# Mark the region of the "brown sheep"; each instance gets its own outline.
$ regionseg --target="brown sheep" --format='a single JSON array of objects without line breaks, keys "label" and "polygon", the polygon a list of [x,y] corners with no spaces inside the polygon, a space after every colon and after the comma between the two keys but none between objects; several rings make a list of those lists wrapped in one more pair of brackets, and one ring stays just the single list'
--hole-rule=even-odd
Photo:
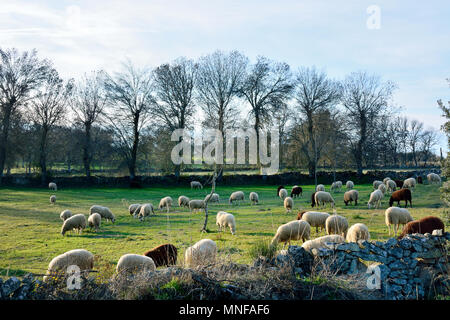
[{"label": "brown sheep", "polygon": [[443,234],[445,231],[445,227],[443,222],[440,218],[432,216],[428,216],[418,220],[412,221],[407,223],[404,228],[402,234],[397,238],[399,239],[403,238],[406,234],[421,233],[421,234],[430,233],[430,234],[435,230],[441,229]]},{"label": "brown sheep", "polygon": [[299,212],[298,212],[297,216],[297,220],[301,220],[304,213],[308,211],[301,211]]},{"label": "brown sheep", "polygon": [[422,176],[418,176],[417,180],[418,182],[418,184],[423,184],[423,180]]},{"label": "brown sheep", "polygon": [[279,192],[280,190],[286,188],[284,186],[280,185],[277,190],[277,197],[279,197]]},{"label": "brown sheep", "polygon": [[403,187],[403,181],[401,180],[394,180],[394,181],[396,184],[397,188],[402,189]]},{"label": "brown sheep", "polygon": [[316,192],[313,192],[311,196],[311,205],[313,208],[316,204],[315,200],[315,196]]},{"label": "brown sheep", "polygon": [[401,189],[392,193],[392,194],[389,201],[389,206],[392,207],[394,202],[397,202],[397,204],[400,208],[400,201],[403,200],[405,201],[405,209],[407,206],[409,200],[411,208],[412,206],[412,198],[411,191],[408,189]]},{"label": "brown sheep", "polygon": [[143,255],[152,258],[156,266],[157,267],[162,266],[166,266],[175,265],[177,261],[177,250],[175,246],[171,244],[163,244],[145,252]]},{"label": "brown sheep", "polygon": [[300,195],[301,196],[302,196],[302,192],[303,192],[302,188],[298,186],[294,187],[293,186],[290,197],[292,198],[297,197]]}]

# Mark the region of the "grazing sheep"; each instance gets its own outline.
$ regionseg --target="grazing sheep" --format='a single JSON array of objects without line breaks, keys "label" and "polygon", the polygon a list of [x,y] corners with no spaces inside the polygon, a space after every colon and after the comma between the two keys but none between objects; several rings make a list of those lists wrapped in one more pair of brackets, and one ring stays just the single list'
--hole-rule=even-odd
[{"label": "grazing sheep", "polygon": [[292,211],[294,204],[293,199],[290,197],[286,197],[284,200],[284,207],[286,210],[286,212]]},{"label": "grazing sheep", "polygon": [[331,207],[334,208],[335,206],[335,202],[333,198],[330,193],[324,191],[320,191],[315,193],[315,203],[316,205],[325,207],[326,203],[330,203]]},{"label": "grazing sheep", "polygon": [[156,270],[156,266],[152,258],[143,255],[133,254],[126,254],[121,256],[117,264],[116,269],[117,274],[127,274],[144,271],[145,272],[152,272]]},{"label": "grazing sheep", "polygon": [[422,234],[428,233],[432,234],[434,230],[441,230],[442,234],[445,232],[445,227],[443,222],[440,218],[432,216],[428,216],[418,220],[409,222],[406,224],[401,235],[397,238],[401,239],[407,234],[419,233]]},{"label": "grazing sheep", "polygon": [[325,223],[330,214],[323,212],[308,211],[298,212],[297,220],[303,220],[309,223],[311,227],[315,227],[316,229],[316,233],[319,233],[319,229],[320,227],[320,232],[325,229]]},{"label": "grazing sheep", "polygon": [[239,201],[243,201],[244,199],[244,193],[241,191],[235,191],[237,192],[233,192],[230,196],[229,201],[230,204],[233,204],[234,200],[235,202],[236,200],[239,205]]},{"label": "grazing sheep", "polygon": [[294,186],[291,191],[290,197],[293,197],[291,198],[302,196],[303,191],[301,187],[298,186]]},{"label": "grazing sheep", "polygon": [[191,187],[191,189],[203,189],[203,185],[198,181],[191,181],[190,185]]},{"label": "grazing sheep", "polygon": [[357,242],[360,240],[370,240],[370,234],[367,226],[361,223],[357,223],[353,225],[348,229],[348,231],[346,237],[347,242]]},{"label": "grazing sheep", "polygon": [[115,217],[114,215],[108,207],[101,206],[97,205],[93,205],[90,209],[90,215],[94,213],[99,213],[103,219],[110,220],[113,222],[111,223],[115,223]]},{"label": "grazing sheep", "polygon": [[390,236],[391,234],[390,226],[393,225],[393,227],[394,235],[397,236],[397,233],[399,225],[402,224],[404,229],[404,225],[411,221],[413,221],[413,219],[408,210],[403,208],[395,207],[389,207],[385,212],[385,223],[388,228],[389,234]]},{"label": "grazing sheep", "polygon": [[418,176],[417,179],[418,184],[423,184],[423,180],[422,176]]},{"label": "grazing sheep", "polygon": [[275,245],[280,242],[284,242],[284,247],[288,243],[292,240],[300,240],[300,239],[304,242],[310,239],[310,227],[309,223],[303,220],[295,220],[282,225],[277,229],[276,234],[272,240],[271,245]]},{"label": "grazing sheep", "polygon": [[441,180],[440,176],[434,173],[431,173],[427,175],[427,179],[429,184],[439,184],[439,185],[441,184]]},{"label": "grazing sheep", "polygon": [[277,192],[277,196],[279,196],[279,192],[281,189],[285,189],[285,187],[280,185],[279,187],[278,185]]},{"label": "grazing sheep", "polygon": [[396,181],[390,180],[386,181],[386,183],[387,191],[392,193],[393,192],[396,190],[397,186],[395,182]]},{"label": "grazing sheep", "polygon": [[383,180],[383,184],[386,184],[386,180],[387,181],[392,179],[389,177],[385,177]]},{"label": "grazing sheep", "polygon": [[316,192],[321,191],[325,191],[325,186],[323,184],[319,184],[318,186],[317,184],[316,191]]},{"label": "grazing sheep", "polygon": [[332,243],[336,244],[337,243],[341,243],[345,242],[345,240],[342,236],[338,235],[327,235],[311,240],[309,240],[303,243],[302,247],[307,251],[311,253],[312,249],[327,248],[327,243]]},{"label": "grazing sheep", "polygon": [[358,191],[356,190],[351,190],[344,193],[344,202],[346,206],[347,206],[349,202],[354,202],[356,207],[358,201],[359,195]]},{"label": "grazing sheep", "polygon": [[50,198],[50,202],[51,204],[55,204],[56,202],[56,195],[51,195]]},{"label": "grazing sheep", "polygon": [[128,210],[130,214],[131,215],[135,217],[136,217],[136,214],[138,214],[140,210],[142,205],[140,204],[131,204],[128,208]]},{"label": "grazing sheep", "polygon": [[64,236],[67,231],[72,231],[70,230],[76,229],[78,233],[82,233],[82,229],[86,229],[86,219],[84,215],[82,214],[76,214],[65,220],[62,226],[61,231],[61,235]]},{"label": "grazing sheep", "polygon": [[153,205],[151,203],[148,203],[141,205],[139,212],[135,211],[135,217],[138,217],[141,222],[145,220],[146,217],[152,215],[150,214],[155,214]]},{"label": "grazing sheep", "polygon": [[219,194],[215,193],[211,194],[213,195],[209,194],[207,195],[204,200],[207,201],[209,198],[209,202],[214,203],[212,202],[219,203]]},{"label": "grazing sheep", "polygon": [[354,184],[352,180],[351,182],[350,180],[346,182],[346,186],[347,190],[350,190],[354,188]]},{"label": "grazing sheep", "polygon": [[342,187],[342,181],[337,181],[333,182],[331,186],[330,191],[335,192],[336,192],[336,190],[340,192]]},{"label": "grazing sheep", "polygon": [[279,193],[279,197],[284,201],[284,200],[288,195],[288,193],[286,189],[280,189]]},{"label": "grazing sheep", "polygon": [[190,200],[188,205],[191,212],[192,213],[194,211],[199,211],[201,209],[205,209],[207,204],[206,203],[204,200]]},{"label": "grazing sheep", "polygon": [[51,279],[52,276],[56,276],[61,273],[65,273],[68,267],[74,265],[78,266],[80,269],[80,271],[92,270],[94,265],[94,255],[90,252],[84,249],[75,249],[66,252],[53,258],[49,264],[46,274],[43,278],[43,281],[46,282]]},{"label": "grazing sheep", "polygon": [[[383,193],[383,197],[384,196],[387,190],[387,188],[385,184],[381,184],[378,186],[378,190],[379,190]],[[393,180],[389,180],[387,181],[391,181]]]},{"label": "grazing sheep", "polygon": [[234,215],[231,214],[223,211],[219,211],[216,216],[216,224],[218,227],[220,232],[224,230],[224,228],[228,227],[233,235],[235,235],[236,231],[236,224],[235,220]]},{"label": "grazing sheep", "polygon": [[383,182],[378,180],[374,180],[376,181],[373,181],[373,188],[374,190],[378,189],[378,186],[382,184],[383,184]]},{"label": "grazing sheep", "polygon": [[173,201],[171,197],[169,196],[167,196],[161,199],[159,204],[158,209],[161,210],[162,210],[165,206],[168,214],[172,205]]},{"label": "grazing sheep", "polygon": [[397,188],[399,188],[399,189],[403,188],[403,181],[401,180],[394,180],[394,181],[396,184]]},{"label": "grazing sheep", "polygon": [[259,200],[259,197],[257,193],[255,192],[251,192],[249,195],[249,199],[251,202],[251,204],[258,204]]},{"label": "grazing sheep", "polygon": [[61,212],[60,215],[61,220],[64,221],[72,216],[72,212],[69,210],[65,210]]},{"label": "grazing sheep", "polygon": [[345,238],[347,233],[348,227],[348,222],[346,218],[342,216],[335,214],[334,214],[327,218],[325,222],[325,226],[326,232],[328,235],[333,234],[343,235],[344,239]]},{"label": "grazing sheep", "polygon": [[314,207],[315,207],[316,203],[315,200],[315,196],[316,192],[313,192],[311,196],[311,206]]},{"label": "grazing sheep", "polygon": [[167,266],[176,265],[177,259],[177,249],[174,245],[170,244],[163,244],[145,252],[143,255],[148,257],[152,259],[154,263],[156,268],[162,266]]},{"label": "grazing sheep", "polygon": [[412,177],[407,179],[405,179],[403,184],[403,188],[406,188],[414,190],[416,185],[416,179]]},{"label": "grazing sheep", "polygon": [[101,224],[101,218],[100,214],[96,213],[94,213],[88,217],[88,224],[90,228],[95,228],[97,232],[98,231]]},{"label": "grazing sheep", "polygon": [[188,197],[181,195],[183,196],[179,196],[178,201],[179,208],[180,207],[189,207],[189,203],[190,199]]},{"label": "grazing sheep", "polygon": [[50,182],[48,186],[49,188],[50,189],[56,191],[57,191],[57,187],[56,183],[52,182]]},{"label": "grazing sheep", "polygon": [[211,264],[215,263],[215,260],[217,252],[217,247],[216,243],[212,240],[208,239],[202,239],[196,243],[192,246],[186,249],[185,254],[185,263],[187,267],[192,268],[199,266]]},{"label": "grazing sheep", "polygon": [[411,208],[412,206],[412,195],[410,190],[408,189],[401,189],[392,193],[392,194],[389,201],[389,206],[392,207],[394,202],[397,202],[397,205],[400,206],[400,201],[403,200],[405,201],[405,209],[407,206],[409,200]]},{"label": "grazing sheep", "polygon": [[379,207],[384,196],[381,190],[377,189],[370,194],[370,197],[368,203],[368,208],[371,209],[374,204],[375,206],[375,208],[379,208]]}]

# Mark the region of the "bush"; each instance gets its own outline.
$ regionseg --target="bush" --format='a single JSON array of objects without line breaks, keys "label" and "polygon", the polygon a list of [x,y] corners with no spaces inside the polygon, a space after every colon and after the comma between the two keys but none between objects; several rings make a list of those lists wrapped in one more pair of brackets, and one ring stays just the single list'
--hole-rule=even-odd
[{"label": "bush", "polygon": [[277,245],[271,245],[270,241],[266,240],[259,240],[254,244],[250,247],[249,254],[252,259],[257,259],[261,256],[271,259],[274,258],[277,251],[278,247]]}]

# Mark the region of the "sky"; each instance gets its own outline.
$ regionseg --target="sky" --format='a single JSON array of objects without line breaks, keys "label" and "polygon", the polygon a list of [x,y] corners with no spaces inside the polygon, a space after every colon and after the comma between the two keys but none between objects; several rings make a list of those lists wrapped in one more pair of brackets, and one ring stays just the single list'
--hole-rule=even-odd
[{"label": "sky", "polygon": [[[120,63],[128,58],[139,66],[154,67],[183,56],[195,59],[217,50],[239,50],[254,61],[259,54],[271,59],[288,63],[294,71],[303,66],[313,66],[326,71],[330,78],[341,79],[353,71],[369,71],[396,83],[398,87],[394,95],[395,106],[400,107],[402,115],[424,122],[426,128],[440,129],[444,121],[436,101],[441,98],[444,102],[450,101],[450,87],[446,79],[450,77],[450,2],[446,0],[412,1],[318,0],[304,1],[298,0],[256,1],[235,0],[217,1],[213,0],[129,1],[70,1],[58,0],[48,1],[0,0],[0,48],[15,47],[21,50],[37,49],[39,56],[51,59],[62,76],[77,78],[88,72],[101,69],[111,72],[120,69]],[[445,136],[441,132],[439,146],[446,152],[448,148]]]}]

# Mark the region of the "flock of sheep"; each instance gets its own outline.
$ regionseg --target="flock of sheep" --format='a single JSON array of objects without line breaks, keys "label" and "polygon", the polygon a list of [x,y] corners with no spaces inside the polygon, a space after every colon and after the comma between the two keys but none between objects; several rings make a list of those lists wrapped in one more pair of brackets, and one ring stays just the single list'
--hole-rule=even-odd
[{"label": "flock of sheep", "polygon": [[[371,239],[368,227],[360,222],[349,227],[347,219],[341,215],[315,211],[302,211],[297,214],[298,219],[279,226],[270,244],[275,245],[281,242],[285,245],[294,240],[302,240],[305,250],[310,251],[314,248],[324,247],[327,243],[354,242]],[[382,181],[377,180],[373,182],[374,191],[369,195],[368,208],[379,208],[380,204],[386,193],[391,192],[390,205],[385,212],[385,222],[391,235],[390,226],[393,226],[393,234],[397,235],[399,225],[403,225],[402,238],[405,234],[417,232],[424,233],[436,230],[444,230],[444,224],[440,219],[432,216],[415,221],[406,208],[407,201],[411,202],[411,192],[416,186],[416,178],[409,178],[404,181],[394,181],[387,177]],[[171,244],[164,244],[147,251],[143,255],[133,254],[123,255],[119,260],[116,267],[118,273],[132,271],[138,269],[154,270],[158,267],[176,264],[177,258],[177,248]],[[72,215],[70,210],[61,211],[60,217],[63,222],[61,232],[63,236],[68,231],[75,230],[79,233],[88,226],[98,231],[103,219],[114,223],[116,219],[114,215],[108,207],[94,205],[90,208],[88,220],[83,214]],[[50,263],[44,281],[51,275],[66,269],[71,265],[75,264],[82,270],[91,270],[93,266],[93,254],[83,249],[74,249],[54,258]],[[213,263],[216,257],[217,251],[217,244],[212,239],[203,239],[186,249],[184,258],[185,266],[192,267]],[[209,202],[219,202],[220,196],[216,193],[206,195],[205,199],[190,199],[183,195],[178,198],[178,207],[188,207],[191,212],[206,209]],[[277,188],[277,194],[283,202],[286,212],[292,212],[294,205],[294,198],[303,195],[302,187],[293,186],[289,197],[287,191],[282,185]],[[311,197],[311,205],[323,207],[329,204],[335,209],[335,202],[331,194],[325,191],[324,185],[319,184]],[[219,211],[216,216],[216,224],[221,232],[229,227],[231,234],[236,235],[236,220],[233,214],[223,211]],[[147,216],[156,214],[152,203],[140,204],[136,203],[128,206],[129,214],[143,222]],[[357,205],[359,194],[352,181],[347,181],[344,196],[344,205],[353,202]],[[170,211],[173,203],[172,198],[168,196],[161,199],[157,209]],[[245,200],[245,194],[241,191],[236,191],[229,196],[229,204],[238,203]],[[311,227],[316,227],[316,234],[324,229],[327,235],[311,240]],[[427,176],[429,184],[441,183],[441,178],[436,174],[432,173]],[[248,197],[252,205],[259,203],[259,195],[255,192],[251,192]],[[343,185],[341,181],[335,181],[331,186],[331,192],[339,192]],[[398,202],[405,199],[405,208],[392,206],[392,202]],[[191,181],[191,188],[203,188],[202,184],[197,181]],[[57,187],[55,183],[51,181],[49,188],[56,191]],[[51,203],[55,203],[57,196],[51,195]]]}]

